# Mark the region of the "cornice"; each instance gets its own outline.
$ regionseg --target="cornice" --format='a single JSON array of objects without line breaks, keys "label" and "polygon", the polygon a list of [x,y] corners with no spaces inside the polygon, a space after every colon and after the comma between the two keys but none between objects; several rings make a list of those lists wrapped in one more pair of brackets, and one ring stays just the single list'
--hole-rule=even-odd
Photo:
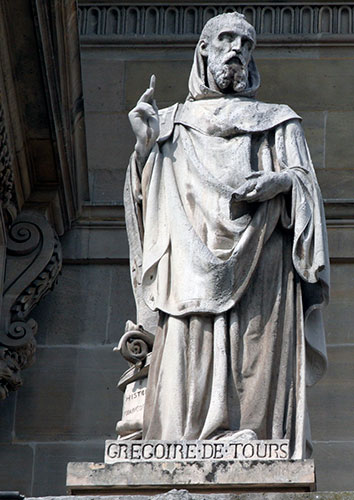
[{"label": "cornice", "polygon": [[194,45],[201,31],[202,27],[209,18],[225,12],[236,11],[243,13],[255,27],[258,35],[258,45],[280,44],[311,45],[320,45],[325,44],[336,45],[341,44],[350,45],[354,44],[354,2],[241,2],[223,2],[219,4],[208,2],[184,2],[164,3],[156,1],[152,3],[138,2],[102,2],[101,1],[79,2],[79,31],[82,44],[129,45],[145,44],[156,45]]}]

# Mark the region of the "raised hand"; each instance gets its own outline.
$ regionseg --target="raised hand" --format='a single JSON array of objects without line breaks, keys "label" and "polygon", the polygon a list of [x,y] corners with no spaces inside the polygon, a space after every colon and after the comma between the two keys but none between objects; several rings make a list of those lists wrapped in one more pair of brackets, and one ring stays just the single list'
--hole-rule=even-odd
[{"label": "raised hand", "polygon": [[238,201],[258,202],[262,202],[273,198],[279,194],[287,192],[291,189],[292,183],[292,177],[286,172],[277,173],[273,172],[269,172],[265,173],[261,172],[254,172],[246,177],[247,181],[233,193],[233,200]]},{"label": "raised hand", "polygon": [[152,74],[150,81],[150,86],[142,95],[134,108],[130,112],[128,116],[134,133],[136,137],[135,151],[141,164],[144,163],[159,135],[160,129],[158,111],[154,97],[156,77]]}]

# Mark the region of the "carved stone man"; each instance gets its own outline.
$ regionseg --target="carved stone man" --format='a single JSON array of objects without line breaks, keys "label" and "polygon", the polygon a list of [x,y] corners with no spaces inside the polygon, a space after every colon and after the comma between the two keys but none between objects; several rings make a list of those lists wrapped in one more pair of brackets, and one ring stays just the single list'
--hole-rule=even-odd
[{"label": "carved stone man", "polygon": [[261,81],[252,56],[256,38],[254,29],[241,14],[231,13],[215,17],[205,25],[196,48],[186,102],[158,111],[154,99],[155,78],[128,116],[137,140],[128,171],[125,198],[133,280],[138,310],[138,321],[151,332],[153,310],[158,323],[149,375],[144,418],[143,439],[289,439],[292,459],[303,459],[310,449],[310,442],[305,387],[314,383],[322,376],[326,366],[326,351],[320,307],[328,300],[328,255],[324,214],[321,196],[298,115],[287,106],[259,102],[254,97]]}]

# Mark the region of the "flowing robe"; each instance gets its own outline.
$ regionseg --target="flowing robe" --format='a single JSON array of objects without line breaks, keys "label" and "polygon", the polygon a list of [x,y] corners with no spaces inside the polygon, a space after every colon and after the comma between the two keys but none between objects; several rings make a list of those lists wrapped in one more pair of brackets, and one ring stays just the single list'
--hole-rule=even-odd
[{"label": "flowing robe", "polygon": [[[286,106],[269,105],[247,98],[223,97],[190,102],[161,111],[162,132],[141,174],[133,156],[127,178],[125,197],[133,279],[138,307],[138,319],[148,330],[152,328],[150,311],[156,311],[158,324],[150,369],[144,419],[144,437],[148,439],[206,439],[216,437],[229,430],[252,429],[260,439],[290,438],[292,458],[305,458],[306,442],[310,444],[305,387],[314,383],[322,376],[326,366],[326,354],[320,306],[326,302],[328,289],[328,253],[322,200],[298,116]],[[256,171],[281,172],[285,170],[292,176],[292,187],[290,192],[261,203],[236,202],[232,195],[246,180],[247,175]]]}]

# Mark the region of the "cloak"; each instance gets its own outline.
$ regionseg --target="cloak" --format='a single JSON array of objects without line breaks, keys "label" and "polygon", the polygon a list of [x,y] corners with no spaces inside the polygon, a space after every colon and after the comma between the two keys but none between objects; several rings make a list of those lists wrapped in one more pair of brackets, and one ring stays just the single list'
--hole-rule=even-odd
[{"label": "cloak", "polygon": [[[259,76],[253,58],[249,65],[249,82],[243,93],[224,95],[208,88],[203,60],[197,48],[189,82],[189,96],[183,105],[175,105],[160,111],[160,136],[141,173],[133,153],[127,175],[125,190],[125,204],[132,277],[138,312],[138,322],[153,333],[160,331],[151,377],[145,413],[145,436],[151,439],[199,439],[213,436],[222,428],[228,429],[242,424],[242,413],[273,413],[257,424],[258,437],[289,438],[292,442],[293,458],[304,458],[306,437],[309,443],[304,385],[313,384],[322,377],[327,363],[324,332],[320,308],[328,301],[329,271],[326,229],[322,199],[298,115],[287,106],[259,102],[253,98],[259,84]],[[214,330],[214,347],[203,348],[208,355],[200,369],[206,373],[209,365],[217,360],[216,352],[243,349],[243,365],[260,364],[240,376],[240,367],[231,368],[216,388],[206,398],[208,407],[197,412],[205,423],[200,430],[195,420],[188,424],[193,409],[181,408],[178,423],[179,437],[164,429],[161,420],[168,421],[169,410],[159,397],[174,376],[183,385],[184,374],[169,374],[163,360],[167,355],[166,348],[189,352],[188,339],[182,344],[171,344],[171,327],[181,337],[194,339],[193,327],[200,342],[207,330]],[[234,202],[233,193],[246,181],[246,176],[255,171],[285,171],[293,178],[291,192],[261,203]],[[246,390],[237,379],[258,379],[263,367],[283,361],[285,373],[292,366],[288,379],[274,383],[274,373],[269,373],[269,397],[263,408],[256,408],[248,397],[243,404],[241,394]],[[256,317],[263,315],[271,317],[277,308],[278,312],[271,326],[258,326],[258,342],[242,340],[256,335],[249,332],[249,326]],[[208,386],[216,387],[216,371],[231,362],[227,356],[219,361],[213,373],[206,375],[205,387],[198,389],[199,395]],[[260,360],[260,353],[254,358],[246,352],[256,348],[272,348],[280,357]],[[220,389],[228,393],[232,377],[239,393],[223,404]],[[215,409],[222,404],[231,409],[221,418],[214,417]],[[237,396],[241,401],[241,415],[234,417],[232,407]],[[281,396],[277,407],[270,386],[275,384]],[[215,346],[216,336],[225,338],[223,345]],[[241,329],[239,315],[249,318]],[[279,333],[273,325],[278,323],[283,325]],[[186,361],[184,355],[175,371]],[[274,276],[269,275],[268,268],[274,268]]]}]

